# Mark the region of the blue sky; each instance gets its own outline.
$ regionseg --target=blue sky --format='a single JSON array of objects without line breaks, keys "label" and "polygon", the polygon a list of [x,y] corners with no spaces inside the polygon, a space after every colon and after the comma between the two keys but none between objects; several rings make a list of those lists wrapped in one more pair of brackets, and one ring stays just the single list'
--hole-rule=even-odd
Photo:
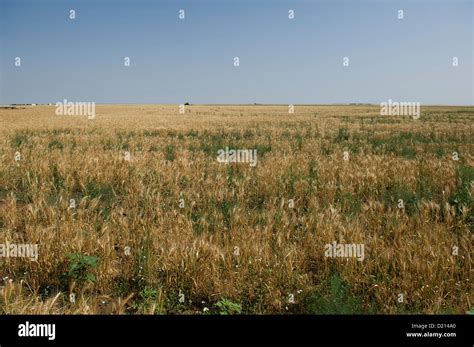
[{"label": "blue sky", "polygon": [[[54,103],[62,100],[110,103],[262,103],[300,104],[366,102],[377,103],[391,99],[395,101],[413,101],[429,104],[474,105],[473,80],[473,0],[410,0],[406,1],[344,0],[323,1],[313,0],[168,0],[70,0],[0,0],[0,103]],[[131,67],[124,67],[123,57],[131,57]],[[76,10],[76,20],[69,20],[69,9]],[[295,19],[288,20],[288,9],[295,10]],[[21,67],[14,67],[14,57],[21,57]],[[452,67],[452,57],[459,57],[459,67]],[[186,18],[181,21],[178,17],[179,9],[184,9]],[[398,9],[404,9],[404,20],[397,19]],[[342,59],[347,56],[350,60],[348,67],[342,67]],[[240,57],[240,67],[234,67],[233,58]]]}]

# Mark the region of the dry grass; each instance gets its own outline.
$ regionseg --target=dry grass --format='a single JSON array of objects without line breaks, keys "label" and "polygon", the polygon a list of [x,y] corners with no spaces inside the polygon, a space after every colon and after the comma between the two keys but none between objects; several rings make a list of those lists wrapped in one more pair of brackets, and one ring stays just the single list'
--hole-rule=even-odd
[{"label": "dry grass", "polygon": [[[1,258],[0,313],[186,313],[221,312],[223,299],[241,306],[242,313],[405,313],[465,313],[473,304],[472,270],[474,109],[466,107],[424,107],[419,121],[406,117],[380,116],[378,106],[296,106],[296,113],[289,115],[286,106],[189,106],[185,114],[179,114],[177,105],[98,106],[95,120],[79,116],[55,116],[53,107],[32,107],[0,111],[0,243],[38,243],[38,262],[22,258]],[[247,164],[223,164],[216,161],[217,149],[226,148],[257,148],[258,164],[254,169]],[[324,245],[332,242],[365,244],[365,261],[324,257]],[[71,272],[71,253],[97,258],[97,266],[82,264],[79,273]],[[397,209],[397,199],[404,199],[406,209]],[[452,151],[459,152],[460,161],[452,161]],[[76,209],[69,208],[69,199],[76,199]],[[124,161],[124,151],[130,151],[131,161]],[[13,160],[16,151],[22,153],[20,162]],[[351,153],[348,161],[343,160],[344,149]],[[288,199],[294,199],[295,208],[288,207]],[[459,247],[459,255],[453,255],[453,246]],[[76,297],[74,304],[68,298],[72,292]],[[292,293],[296,303],[287,302]],[[404,303],[396,301],[403,293]],[[181,197],[186,206],[179,208]]]}]

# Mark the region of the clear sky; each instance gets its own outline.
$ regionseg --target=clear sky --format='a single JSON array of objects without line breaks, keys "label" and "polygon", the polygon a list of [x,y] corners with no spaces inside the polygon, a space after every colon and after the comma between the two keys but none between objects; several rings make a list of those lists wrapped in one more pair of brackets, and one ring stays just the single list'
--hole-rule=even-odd
[{"label": "clear sky", "polygon": [[[155,0],[0,0],[0,82],[0,103],[54,103],[61,100],[106,103],[264,103],[298,104],[368,102],[377,103],[391,99],[395,101],[413,101],[429,104],[474,105],[473,80],[473,19],[473,0],[410,0],[404,1],[376,0],[238,0]],[[185,20],[178,19],[179,9],[185,9]],[[70,9],[76,10],[76,20],[69,19]],[[459,67],[452,67],[452,57],[458,57]],[[404,10],[404,20],[398,20],[398,9]],[[296,17],[290,21],[287,13],[292,8]],[[21,67],[15,67],[15,57],[21,57]],[[130,67],[124,67],[124,57],[130,57]],[[234,57],[240,57],[240,67],[234,67]],[[343,67],[343,57],[349,57],[349,66]]]}]

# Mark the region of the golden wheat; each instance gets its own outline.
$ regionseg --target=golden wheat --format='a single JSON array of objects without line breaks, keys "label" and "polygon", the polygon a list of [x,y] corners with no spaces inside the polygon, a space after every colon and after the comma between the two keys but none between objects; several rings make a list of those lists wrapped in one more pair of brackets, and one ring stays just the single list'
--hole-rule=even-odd
[{"label": "golden wheat", "polygon": [[[287,106],[187,106],[185,114],[179,114],[177,105],[99,105],[94,120],[79,116],[56,116],[53,107],[39,106],[0,111],[0,243],[38,244],[38,261],[13,257],[0,259],[0,274],[4,280],[0,292],[0,313],[189,313],[218,312],[217,303],[224,298],[240,305],[243,313],[316,313],[326,300],[327,279],[337,275],[345,289],[344,296],[356,299],[354,312],[394,313],[407,312],[442,313],[463,313],[473,305],[472,266],[473,187],[474,111],[472,107],[424,107],[419,121],[406,117],[379,116],[379,106],[296,106],[295,114],[288,114]],[[225,164],[217,162],[217,149],[227,148],[257,149],[258,163],[254,168],[245,163]],[[324,246],[333,242],[365,244],[365,260],[325,257]],[[69,254],[97,257],[97,266],[82,266],[89,279],[79,279]],[[398,199],[404,200],[405,208],[397,207]],[[459,160],[453,160],[453,152],[459,153]]]}]

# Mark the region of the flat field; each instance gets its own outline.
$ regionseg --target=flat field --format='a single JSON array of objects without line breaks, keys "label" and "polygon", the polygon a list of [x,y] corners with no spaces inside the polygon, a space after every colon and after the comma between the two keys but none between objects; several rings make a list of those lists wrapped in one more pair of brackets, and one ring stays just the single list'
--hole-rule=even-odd
[{"label": "flat field", "polygon": [[[288,106],[191,105],[180,115],[177,105],[97,105],[95,120],[82,116],[57,116],[53,105],[0,110],[0,244],[37,244],[37,260],[12,256],[0,258],[0,314],[33,313],[57,314],[100,313],[162,314],[365,313],[464,313],[474,306],[472,275],[474,148],[474,107],[422,107],[419,120],[406,116],[380,116],[380,106],[295,106],[295,114],[288,114]],[[257,166],[246,163],[222,163],[217,160],[219,149],[256,149]],[[333,243],[363,245],[363,257],[327,257],[326,246]]]}]

